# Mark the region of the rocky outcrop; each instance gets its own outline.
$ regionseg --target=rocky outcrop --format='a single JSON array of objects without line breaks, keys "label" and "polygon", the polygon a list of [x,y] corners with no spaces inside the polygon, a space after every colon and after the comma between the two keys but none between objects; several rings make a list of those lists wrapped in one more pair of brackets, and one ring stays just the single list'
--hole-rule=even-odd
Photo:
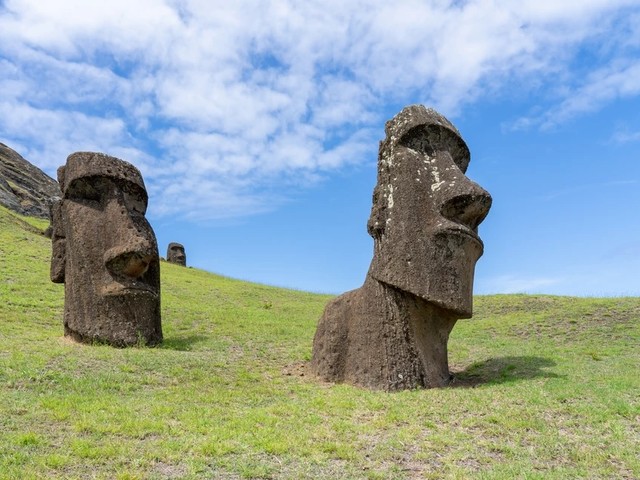
[{"label": "rocky outcrop", "polygon": [[0,143],[0,204],[22,215],[44,218],[49,218],[49,207],[53,199],[62,196],[57,182],[6,145]]}]

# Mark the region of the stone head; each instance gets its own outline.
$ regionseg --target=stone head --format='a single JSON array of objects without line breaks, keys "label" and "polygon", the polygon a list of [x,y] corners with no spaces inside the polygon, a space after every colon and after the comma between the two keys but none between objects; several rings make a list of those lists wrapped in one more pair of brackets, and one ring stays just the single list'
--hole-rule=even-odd
[{"label": "stone head", "polygon": [[158,250],[154,232],[145,217],[148,198],[141,174],[132,164],[104,154],[88,152],[78,152],[69,156],[65,166],[58,168],[58,179],[64,197],[53,205],[53,222],[51,277],[52,281],[65,284],[65,333],[86,341],[96,340],[118,345],[134,344],[142,340],[151,345],[162,340],[160,321],[160,286]]},{"label": "stone head", "polygon": [[374,240],[374,255],[369,274],[379,281],[408,292],[464,318],[471,317],[473,277],[476,262],[483,252],[483,244],[478,235],[478,226],[485,218],[491,205],[491,196],[465,175],[470,158],[469,150],[456,128],[445,118],[437,112],[419,105],[407,107],[385,125],[386,139],[380,143],[377,184],[374,190],[372,211],[367,228]]},{"label": "stone head", "polygon": [[181,243],[172,242],[168,244],[167,253],[167,262],[174,263],[179,265],[186,266],[186,255],[184,247]]}]

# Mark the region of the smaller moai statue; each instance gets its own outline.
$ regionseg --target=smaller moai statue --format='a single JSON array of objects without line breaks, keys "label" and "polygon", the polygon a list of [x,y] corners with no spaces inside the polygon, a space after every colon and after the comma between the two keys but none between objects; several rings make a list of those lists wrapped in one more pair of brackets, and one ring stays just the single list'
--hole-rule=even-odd
[{"label": "smaller moai statue", "polygon": [[85,343],[98,342],[120,347],[139,344],[154,345],[162,341],[160,305],[160,278],[158,249],[154,232],[145,217],[148,199],[144,183],[139,170],[128,162],[101,153],[79,152],[70,154],[65,165],[58,169],[58,180],[64,196],[52,206],[52,242],[51,281],[65,284],[64,335]]},{"label": "smaller moai statue", "polygon": [[53,224],[54,206],[60,199],[60,197],[54,197],[50,199],[48,207],[49,207],[49,224],[45,230],[43,231],[43,235],[47,238],[51,239],[53,234]]},{"label": "smaller moai statue", "polygon": [[177,264],[182,266],[186,266],[186,257],[185,250],[183,245],[179,243],[172,242],[168,244],[167,253],[167,261],[171,263]]},{"label": "smaller moai statue", "polygon": [[385,125],[386,138],[380,144],[377,182],[373,194],[373,203],[367,230],[374,240],[373,258],[363,286],[338,297],[328,304],[319,322],[314,339],[310,370],[324,380],[349,383],[373,389],[394,390],[447,386],[451,378],[448,367],[447,344],[450,332],[458,319],[471,317],[474,267],[484,248],[477,232],[491,205],[491,195],[464,175],[470,159],[469,150],[457,129],[444,117],[434,110],[415,105],[407,107]]}]

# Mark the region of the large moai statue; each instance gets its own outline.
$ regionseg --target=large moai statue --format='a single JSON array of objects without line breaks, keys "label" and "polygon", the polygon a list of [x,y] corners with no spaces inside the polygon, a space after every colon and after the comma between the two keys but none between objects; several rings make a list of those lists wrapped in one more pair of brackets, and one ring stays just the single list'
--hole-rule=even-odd
[{"label": "large moai statue", "polygon": [[160,283],[158,250],[155,235],[145,216],[148,198],[141,174],[132,164],[100,153],[78,152],[68,156],[66,165],[58,168],[58,179],[64,197],[54,204],[52,219],[53,228],[52,243],[51,278],[54,283],[65,283],[64,334],[82,342],[102,342],[120,347],[138,344],[154,345],[162,341],[160,305]]},{"label": "large moai statue", "polygon": [[385,125],[386,137],[380,144],[377,179],[368,230],[374,241],[374,255],[363,286],[338,297],[328,304],[321,318],[315,335],[310,370],[325,380],[353,384],[375,389],[393,390],[447,386],[451,378],[448,367],[447,346],[449,335],[457,320],[472,316],[472,289],[475,263],[483,252],[483,244],[476,231],[490,209],[492,199],[487,192],[464,175],[471,157],[468,148],[455,127],[439,113],[420,105],[408,106]]},{"label": "large moai statue", "polygon": [[182,266],[186,266],[186,255],[184,247],[181,243],[172,242],[168,244],[167,253],[167,260],[168,262],[177,264]]}]

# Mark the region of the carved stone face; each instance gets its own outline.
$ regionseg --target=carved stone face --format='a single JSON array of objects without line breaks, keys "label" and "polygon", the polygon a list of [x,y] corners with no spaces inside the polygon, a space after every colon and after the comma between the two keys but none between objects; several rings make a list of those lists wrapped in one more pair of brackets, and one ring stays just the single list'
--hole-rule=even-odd
[{"label": "carved stone face", "polygon": [[417,296],[466,318],[471,316],[473,279],[475,264],[483,252],[483,244],[477,234],[477,228],[487,214],[491,205],[491,197],[486,191],[465,176],[469,158],[468,148],[453,125],[435,111],[421,106],[409,106],[386,124],[386,139],[381,143],[378,170],[378,182],[374,191],[374,201],[368,229],[374,239],[375,247],[370,273],[375,279]]},{"label": "carved stone face", "polygon": [[173,263],[184,266],[186,266],[186,256],[184,246],[178,243],[173,242],[168,245],[167,252],[167,261]]},{"label": "carved stone face", "polygon": [[148,344],[155,344],[162,340],[160,317],[160,288],[158,250],[154,232],[144,216],[147,205],[147,195],[141,175],[133,165],[113,157],[97,153],[79,152],[68,157],[66,166],[59,168],[58,175],[64,198],[54,206],[53,225],[53,252],[51,270],[52,282],[65,282],[65,333],[83,341],[101,341],[120,346],[135,344],[142,341]]}]

